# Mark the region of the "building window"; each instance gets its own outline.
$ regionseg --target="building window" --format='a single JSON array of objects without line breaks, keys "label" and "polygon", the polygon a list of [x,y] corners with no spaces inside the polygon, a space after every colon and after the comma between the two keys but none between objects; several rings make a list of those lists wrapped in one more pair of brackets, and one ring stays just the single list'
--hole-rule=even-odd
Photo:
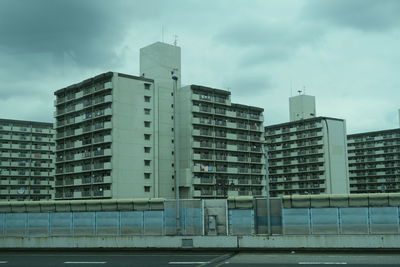
[{"label": "building window", "polygon": [[146,166],[150,166],[151,160],[144,160],[144,165]]},{"label": "building window", "polygon": [[150,102],[151,97],[149,96],[144,96],[144,101],[146,102]]},{"label": "building window", "polygon": [[152,187],[148,186],[144,186],[144,192],[150,192],[150,188]]},{"label": "building window", "polygon": [[146,140],[150,140],[151,135],[149,134],[144,134],[144,139]]},{"label": "building window", "polygon": [[149,121],[144,121],[144,127],[145,127],[149,128],[151,124],[151,122]]},{"label": "building window", "polygon": [[150,179],[150,177],[151,173],[144,173],[144,178],[146,179]]},{"label": "building window", "polygon": [[144,152],[146,153],[150,153],[151,149],[151,147],[144,147]]},{"label": "building window", "polygon": [[151,109],[145,108],[144,111],[145,116],[146,115],[150,115]]},{"label": "building window", "polygon": [[144,83],[144,89],[149,90],[150,90],[151,84],[147,83]]}]

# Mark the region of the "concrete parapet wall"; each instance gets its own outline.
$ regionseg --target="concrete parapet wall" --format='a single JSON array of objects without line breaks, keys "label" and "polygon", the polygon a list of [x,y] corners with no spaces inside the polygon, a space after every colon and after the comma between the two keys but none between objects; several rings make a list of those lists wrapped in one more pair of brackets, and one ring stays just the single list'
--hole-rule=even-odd
[{"label": "concrete parapet wall", "polygon": [[391,236],[387,235],[374,235],[362,236],[358,235],[336,236],[280,236],[242,236],[238,237],[234,236],[137,236],[111,237],[29,237],[12,237],[0,238],[0,248],[37,249],[76,248],[124,248],[141,249],[145,248],[160,249],[207,249],[211,248],[228,249],[361,249],[365,248],[378,249],[400,249],[400,236],[396,235]]},{"label": "concrete parapet wall", "polygon": [[284,196],[282,197],[283,207],[286,208],[324,208],[335,207],[339,208],[346,207],[371,207],[394,206],[400,206],[400,193],[373,193],[369,194],[337,194],[315,195],[298,195]]},{"label": "concrete parapet wall", "polygon": [[267,236],[263,237],[259,236],[246,236],[238,237],[238,243],[240,248],[272,248],[279,249],[277,248],[310,249],[350,249],[352,248],[357,249],[368,248],[391,249],[396,249],[400,248],[400,236],[396,235],[334,235],[336,236],[319,235],[287,236],[281,235],[283,236]]},{"label": "concrete parapet wall", "polygon": [[96,200],[54,201],[37,201],[33,202],[27,201],[20,201],[0,202],[0,212],[9,213],[21,213],[26,212],[26,213],[49,212],[73,212],[96,211],[133,211],[156,210],[164,210],[164,203],[165,199],[159,198],[143,198],[141,199],[127,199],[105,200]]}]

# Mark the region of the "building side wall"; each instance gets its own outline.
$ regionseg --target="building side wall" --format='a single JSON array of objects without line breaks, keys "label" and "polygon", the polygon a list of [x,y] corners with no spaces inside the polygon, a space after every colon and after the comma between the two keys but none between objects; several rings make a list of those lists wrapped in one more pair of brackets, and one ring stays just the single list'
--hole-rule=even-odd
[{"label": "building side wall", "polygon": [[157,124],[158,130],[156,133],[158,136],[158,157],[159,161],[158,172],[158,179],[159,197],[174,198],[175,194],[173,190],[174,184],[174,154],[172,153],[174,150],[174,99],[173,93],[174,87],[174,83],[171,72],[178,77],[176,87],[180,89],[181,73],[181,59],[179,47],[158,42],[140,49],[140,74],[154,79],[158,110],[158,120]]},{"label": "building side wall", "polygon": [[349,187],[348,168],[347,157],[346,134],[346,128],[345,121],[324,119],[324,129],[326,133],[324,140],[326,140],[325,151],[326,165],[327,189],[327,193],[332,194],[345,194],[349,193]]},{"label": "building side wall", "polygon": [[[113,99],[112,136],[113,140],[112,147],[112,175],[113,179],[112,190],[112,194],[113,198],[154,197],[155,197],[156,187],[154,183],[155,164],[154,151],[154,127],[155,123],[154,112],[154,89],[153,84],[145,81],[131,79],[114,75],[113,82]],[[145,140],[145,134],[151,134],[150,140]],[[150,111],[150,115],[145,113]]]},{"label": "building side wall", "polygon": [[180,87],[178,95],[179,109],[178,119],[179,121],[179,150],[180,172],[180,183],[182,187],[185,187],[189,189],[183,190],[183,193],[187,195],[186,198],[188,198],[193,195],[192,180],[192,160],[193,156],[192,145],[193,142],[192,137],[192,133],[193,129],[192,122],[193,118],[192,113],[192,107],[191,102],[192,92],[190,86]]}]

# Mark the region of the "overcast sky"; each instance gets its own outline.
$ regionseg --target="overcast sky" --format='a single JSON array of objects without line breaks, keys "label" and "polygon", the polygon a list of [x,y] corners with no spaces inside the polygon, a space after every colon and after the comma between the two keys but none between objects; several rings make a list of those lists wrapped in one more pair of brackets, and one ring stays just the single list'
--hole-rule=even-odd
[{"label": "overcast sky", "polygon": [[173,44],[176,34],[178,44],[182,49],[182,84],[196,84],[230,90],[232,94],[232,102],[258,106],[264,108],[265,126],[288,121],[288,98],[299,90],[305,90],[306,94],[316,96],[317,115],[346,119],[348,133],[399,128],[398,110],[400,102],[400,0],[286,0],[218,0],[148,0],[144,1],[124,0],[0,0],[0,117],[25,120],[53,121],[53,91],[106,71],[115,71],[135,75],[139,74],[139,48],[161,40]]}]

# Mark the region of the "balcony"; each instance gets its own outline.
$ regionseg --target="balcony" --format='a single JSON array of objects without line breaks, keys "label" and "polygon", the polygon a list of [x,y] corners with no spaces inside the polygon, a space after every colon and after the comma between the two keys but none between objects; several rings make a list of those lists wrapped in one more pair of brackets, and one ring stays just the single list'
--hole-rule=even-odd
[{"label": "balcony", "polygon": [[213,172],[215,171],[215,167],[213,166],[203,165],[203,164],[199,166],[193,166],[193,172]]},{"label": "balcony", "polygon": [[213,160],[214,158],[212,154],[193,154],[193,159],[196,160]]},{"label": "balcony", "polygon": [[195,184],[209,184],[207,185],[213,184],[215,183],[214,178],[210,177],[202,177],[198,178],[193,178],[192,183]]},{"label": "balcony", "polygon": [[214,147],[212,142],[200,142],[194,141],[193,144],[193,148],[212,148]]},{"label": "balcony", "polygon": [[213,109],[211,107],[201,106],[203,107],[197,106],[193,106],[192,109],[193,112],[197,112],[202,113],[212,114],[213,113]]},{"label": "balcony", "polygon": [[192,118],[192,123],[195,124],[211,125],[212,125],[212,121],[211,119],[203,118]]},{"label": "balcony", "polygon": [[238,173],[249,173],[249,169],[247,168],[243,168],[239,167],[238,169]]}]

